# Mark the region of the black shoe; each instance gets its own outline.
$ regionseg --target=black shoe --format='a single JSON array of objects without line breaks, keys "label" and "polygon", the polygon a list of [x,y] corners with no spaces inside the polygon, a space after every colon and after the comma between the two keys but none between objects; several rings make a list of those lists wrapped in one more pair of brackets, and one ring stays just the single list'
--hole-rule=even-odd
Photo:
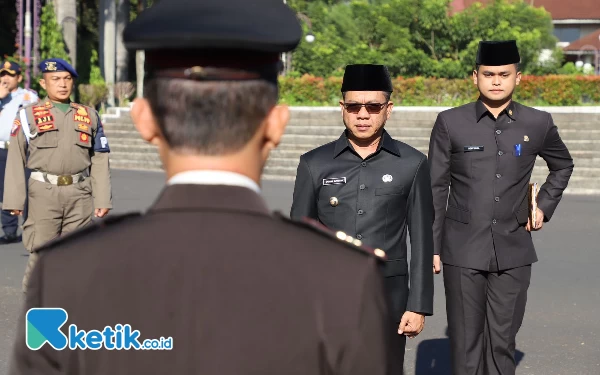
[{"label": "black shoe", "polygon": [[10,244],[15,243],[21,242],[22,240],[21,236],[17,236],[16,234],[10,234],[12,235],[7,234],[2,237],[0,237],[0,245]]}]

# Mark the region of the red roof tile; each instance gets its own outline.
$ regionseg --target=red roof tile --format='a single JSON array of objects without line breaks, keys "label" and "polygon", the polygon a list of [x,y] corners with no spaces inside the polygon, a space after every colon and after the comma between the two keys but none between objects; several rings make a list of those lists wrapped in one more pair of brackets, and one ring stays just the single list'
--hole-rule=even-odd
[{"label": "red roof tile", "polygon": [[[600,39],[599,41],[600,33],[600,29],[597,30],[588,35],[573,42],[563,49],[565,51],[579,51],[585,46],[592,46],[600,50]],[[585,50],[591,50],[589,47]]]}]

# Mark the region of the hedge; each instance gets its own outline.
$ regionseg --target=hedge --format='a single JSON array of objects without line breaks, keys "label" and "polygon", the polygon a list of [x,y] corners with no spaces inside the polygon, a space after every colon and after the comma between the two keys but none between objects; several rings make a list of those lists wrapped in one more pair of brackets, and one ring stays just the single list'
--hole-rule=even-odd
[{"label": "hedge", "polygon": [[[524,76],[515,92],[515,100],[527,105],[541,106],[545,105],[562,106],[587,105],[600,105],[600,76],[548,75],[550,76]],[[418,77],[414,78],[407,78],[399,77],[393,80],[394,91],[392,98],[395,105],[412,106],[457,106],[476,100],[478,96],[477,88],[470,79],[442,79]],[[341,97],[340,89],[343,78],[337,77],[322,78],[307,75],[298,78],[294,77],[280,77],[280,97],[282,103],[301,106],[320,106],[337,105]]]}]

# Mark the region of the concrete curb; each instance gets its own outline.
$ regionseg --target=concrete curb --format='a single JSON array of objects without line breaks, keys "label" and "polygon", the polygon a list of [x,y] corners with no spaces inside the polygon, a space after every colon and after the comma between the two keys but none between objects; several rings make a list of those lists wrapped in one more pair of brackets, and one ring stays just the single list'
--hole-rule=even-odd
[{"label": "concrete curb", "polygon": [[115,114],[106,113],[101,116],[101,120],[103,121],[106,119],[117,119],[121,117],[121,112],[130,112],[133,105],[133,103],[128,107],[114,107],[108,108],[115,111]]}]

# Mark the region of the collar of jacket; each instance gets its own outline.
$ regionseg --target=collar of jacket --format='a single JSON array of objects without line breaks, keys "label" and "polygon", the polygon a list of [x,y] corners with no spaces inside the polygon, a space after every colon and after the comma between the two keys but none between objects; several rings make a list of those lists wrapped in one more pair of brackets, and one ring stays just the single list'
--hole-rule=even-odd
[{"label": "collar of jacket", "polygon": [[258,194],[252,190],[244,187],[224,185],[177,184],[165,187],[155,202],[149,210],[149,212],[157,212],[172,211],[176,212],[191,211],[224,211],[270,216],[270,212],[263,198]]},{"label": "collar of jacket", "polygon": [[[500,114],[504,113],[510,118],[514,121],[516,120],[517,112],[516,103],[512,99],[510,103]],[[484,115],[490,112],[480,99],[476,101],[476,121],[479,122]]]},{"label": "collar of jacket", "polygon": [[[376,153],[383,149],[399,157],[401,156],[400,151],[396,144],[384,128]],[[347,150],[352,150],[352,148],[347,137],[346,131],[344,131],[340,137],[336,142],[333,157],[335,158],[340,155],[343,151]]]}]

